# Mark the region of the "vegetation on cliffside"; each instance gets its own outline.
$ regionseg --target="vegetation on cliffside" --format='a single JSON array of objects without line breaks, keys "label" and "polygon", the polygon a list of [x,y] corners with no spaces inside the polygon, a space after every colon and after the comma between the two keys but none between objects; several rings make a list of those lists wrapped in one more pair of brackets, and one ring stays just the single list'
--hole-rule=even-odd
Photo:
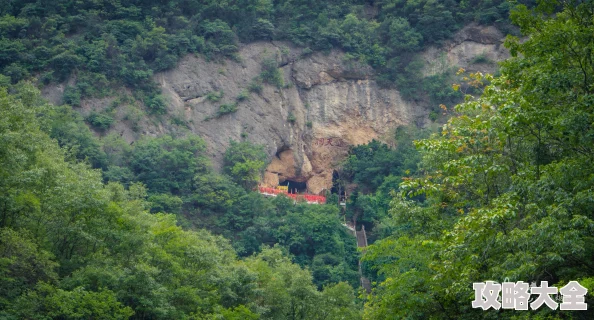
[{"label": "vegetation on cliffside", "polygon": [[406,97],[413,97],[424,88],[410,83],[419,77],[419,70],[413,54],[427,45],[438,43],[450,37],[454,31],[471,21],[505,24],[510,5],[504,0],[397,1],[393,0],[371,1],[353,0],[331,1],[275,1],[265,0],[229,1],[179,0],[165,1],[140,1],[134,0],[98,1],[27,0],[23,1],[3,1],[0,5],[0,73],[4,75],[0,83],[17,82],[35,75],[42,84],[76,79],[64,94],[67,102],[74,105],[83,97],[100,97],[123,85],[133,90],[152,113],[163,112],[163,102],[152,79],[153,73],[174,67],[179,58],[189,53],[202,54],[209,58],[228,57],[236,59],[239,43],[260,40],[288,40],[312,50],[344,49],[353,58],[372,65],[380,72],[380,80],[387,85],[397,84]]},{"label": "vegetation on cliffside", "polygon": [[[512,19],[528,37],[524,42],[511,36],[506,42],[514,57],[502,63],[501,76],[474,74],[467,77],[474,86],[486,86],[481,97],[467,97],[466,102],[449,111],[452,118],[435,135],[415,142],[422,158],[416,174],[404,178],[393,198],[387,215],[375,221],[380,239],[370,246],[363,259],[378,284],[366,303],[364,317],[369,319],[405,318],[420,319],[588,319],[593,317],[594,264],[594,233],[594,111],[592,104],[594,67],[592,60],[594,41],[592,1],[565,3],[560,8],[555,1],[544,1],[533,11],[521,5],[512,14]],[[471,301],[475,298],[472,283],[486,280],[535,283],[545,281],[559,289],[573,279],[588,289],[588,311],[552,310],[546,306],[530,311],[472,309]],[[357,157],[367,148],[353,149],[353,157]],[[353,176],[356,182],[367,171],[360,170]],[[379,185],[371,179],[362,187]],[[390,156],[389,152],[376,150],[375,154]],[[400,171],[399,161],[389,161],[396,164],[394,171]],[[384,176],[391,171],[378,166]]]},{"label": "vegetation on cliffside", "polygon": [[[523,41],[510,36],[506,43],[514,57],[503,63],[500,76],[468,74],[469,86],[483,92],[452,109],[441,109],[451,119],[433,135],[413,127],[396,131],[394,148],[376,141],[353,148],[341,171],[341,182],[358,185],[347,204],[347,216],[367,226],[374,242],[364,254],[356,250],[355,240],[341,224],[338,205],[307,206],[281,196],[271,200],[251,191],[266,162],[262,147],[243,141],[230,143],[221,175],[211,168],[203,139],[188,133],[146,137],[131,144],[115,133],[96,137],[84,121],[99,129],[111,126],[109,112],[82,117],[68,106],[52,106],[42,99],[38,90],[27,79],[34,74],[43,83],[76,79],[64,94],[73,106],[83,97],[106,95],[116,85],[128,85],[155,115],[164,113],[164,101],[152,81],[152,73],[173,66],[181,55],[194,51],[212,58],[234,56],[239,41],[286,39],[318,51],[341,47],[352,57],[374,65],[387,83],[396,83],[415,67],[411,52],[445,39],[465,21],[496,22],[504,20],[510,5],[497,1],[377,1],[373,7],[362,1],[55,1],[5,1],[0,4],[0,171],[0,318],[13,319],[407,319],[589,319],[593,317],[594,267],[594,108],[594,29],[592,0],[569,2],[543,1],[533,10],[521,5],[512,10],[512,19],[528,37]],[[536,282],[547,281],[558,288],[575,279],[588,289],[589,311],[550,310],[546,307],[530,311],[472,309],[472,283],[488,280]],[[358,290],[358,261],[362,254],[364,273],[374,281],[371,295]],[[280,77],[270,71],[268,81],[273,84]],[[209,99],[221,99],[218,92]]]},{"label": "vegetation on cliffside", "polygon": [[[198,136],[175,139],[167,136],[139,141],[132,147],[113,138],[100,151],[82,128],[75,125],[58,132],[54,130],[69,114],[62,109],[46,104],[31,85],[22,83],[11,88],[11,95],[3,87],[0,92],[0,317],[6,319],[285,319],[359,319],[353,287],[342,280],[352,280],[358,255],[342,242],[354,240],[342,234],[335,208],[295,206],[286,198],[271,202],[254,193],[248,193],[227,179],[212,172],[203,157],[204,144]],[[175,215],[162,212],[180,212],[183,207],[194,208],[187,217],[217,215],[213,229],[226,235],[232,242],[203,229],[185,230],[178,226]],[[76,158],[86,154],[106,163],[107,171],[95,170]],[[70,139],[78,130],[81,146]],[[269,228],[252,230],[246,224]],[[239,260],[236,251],[250,256]],[[323,259],[335,260],[334,264],[325,263]],[[310,271],[301,266],[313,266]]]}]

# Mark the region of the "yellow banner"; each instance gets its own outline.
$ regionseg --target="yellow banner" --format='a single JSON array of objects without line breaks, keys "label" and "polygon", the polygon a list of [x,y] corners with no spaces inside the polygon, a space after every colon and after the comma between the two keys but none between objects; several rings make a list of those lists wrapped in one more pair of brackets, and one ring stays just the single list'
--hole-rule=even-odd
[{"label": "yellow banner", "polygon": [[277,186],[278,191],[279,190],[288,191],[288,186]]}]

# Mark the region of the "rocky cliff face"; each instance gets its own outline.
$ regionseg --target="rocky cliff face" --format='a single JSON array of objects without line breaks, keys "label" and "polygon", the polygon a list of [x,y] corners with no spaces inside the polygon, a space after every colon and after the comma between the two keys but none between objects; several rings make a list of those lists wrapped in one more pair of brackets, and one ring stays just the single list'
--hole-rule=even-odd
[{"label": "rocky cliff face", "polygon": [[425,50],[421,56],[425,63],[424,74],[426,76],[446,71],[450,68],[457,68],[461,67],[471,72],[494,73],[497,68],[497,62],[509,58],[509,51],[502,45],[505,35],[492,26],[480,26],[473,23],[465,27],[455,34],[452,40],[448,41],[441,47],[431,47]]},{"label": "rocky cliff face", "polygon": [[[184,118],[192,120],[189,124],[190,130],[205,138],[215,163],[219,163],[230,141],[246,139],[265,146],[272,161],[265,173],[264,184],[273,186],[287,179],[306,183],[310,192],[317,193],[332,186],[333,166],[345,156],[349,146],[368,142],[374,138],[380,138],[396,127],[424,117],[423,109],[402,100],[397,91],[380,88],[373,79],[370,67],[346,62],[341,52],[333,51],[328,54],[316,53],[304,56],[299,48],[290,47],[287,43],[263,43],[246,44],[239,52],[240,61],[227,60],[221,63],[205,61],[202,57],[188,56],[173,70],[157,75],[157,80],[171,101],[169,113],[176,114],[183,112]],[[281,89],[273,85],[264,85],[260,93],[252,92],[243,100],[237,98],[246,92],[252,81],[261,73],[262,59],[276,59],[282,70],[285,84]],[[237,112],[215,117],[221,105],[237,103]],[[212,98],[214,93],[219,95],[222,91],[222,97],[217,101]]]},{"label": "rocky cliff face", "polygon": [[[128,110],[118,109],[116,116],[118,120],[111,130],[117,132],[130,142],[143,135],[155,135],[183,131],[184,127],[204,138],[215,167],[220,167],[223,155],[231,140],[246,140],[264,145],[271,160],[262,183],[272,187],[287,179],[306,183],[310,192],[317,193],[332,186],[332,175],[334,166],[344,159],[350,146],[388,137],[397,126],[412,123],[423,125],[427,122],[427,111],[423,107],[403,100],[397,90],[380,88],[375,81],[372,68],[345,59],[341,52],[304,54],[303,50],[287,43],[261,42],[245,45],[240,49],[237,60],[209,61],[202,57],[187,55],[175,69],[154,75],[168,101],[168,116],[164,119],[140,118],[132,126]],[[493,72],[496,67],[495,62],[507,57],[507,53],[501,45],[503,35],[494,28],[471,25],[463,29],[449,42],[438,48],[429,48],[421,55],[425,62],[424,74],[429,75],[460,67],[475,71]],[[282,70],[284,86],[264,84],[260,92],[249,92],[250,83],[262,72],[262,60],[275,59]],[[79,111],[85,116],[93,110],[100,111],[112,103],[113,98],[83,100]],[[44,95],[58,105],[64,85],[44,89]],[[236,104],[237,112],[216,117],[219,107]],[[167,122],[184,124],[171,125]]]}]

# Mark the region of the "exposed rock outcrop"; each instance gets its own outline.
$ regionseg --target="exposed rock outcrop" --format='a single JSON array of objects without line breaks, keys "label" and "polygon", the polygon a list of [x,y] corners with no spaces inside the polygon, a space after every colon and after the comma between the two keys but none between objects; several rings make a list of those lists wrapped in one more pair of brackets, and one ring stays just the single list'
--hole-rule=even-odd
[{"label": "exposed rock outcrop", "polygon": [[[179,62],[176,68],[154,75],[168,101],[168,114],[163,120],[175,120],[205,139],[215,167],[220,167],[223,155],[231,140],[245,140],[264,145],[271,161],[262,183],[273,186],[287,179],[306,183],[310,192],[317,193],[332,186],[332,175],[334,166],[344,159],[350,146],[388,137],[395,127],[414,122],[421,125],[427,121],[427,112],[423,107],[403,100],[397,90],[381,88],[374,79],[374,71],[368,66],[345,60],[344,54],[337,50],[327,53],[303,54],[303,50],[287,43],[271,42],[260,42],[244,45],[239,51],[236,60],[208,61],[202,56],[188,55]],[[494,28],[469,25],[463,29],[450,41],[440,48],[429,48],[422,55],[426,66],[423,72],[428,75],[459,67],[490,72],[496,68],[495,62],[507,57],[507,51],[501,46],[502,34]],[[166,122],[142,118],[132,125],[126,110],[135,111],[133,106],[116,111],[118,120],[112,129],[131,142],[143,135],[157,135],[186,130],[180,125],[170,125]],[[264,84],[260,91],[248,89],[261,72],[263,59],[275,59],[283,73],[284,87]],[[84,100],[78,110],[84,115],[107,107],[114,98]],[[44,95],[52,100],[59,100],[64,85],[44,88]],[[238,111],[217,117],[220,106],[236,105]]]},{"label": "exposed rock outcrop", "polygon": [[425,65],[423,72],[425,76],[431,75],[443,72],[451,68],[457,68],[461,67],[469,71],[475,72],[478,71],[492,73],[496,71],[497,67],[497,62],[506,59],[510,56],[508,51],[502,44],[505,36],[499,30],[492,26],[480,26],[474,23],[465,27],[455,34],[452,40],[448,41],[441,47],[431,47],[425,50],[422,55]]},{"label": "exposed rock outcrop", "polygon": [[[219,163],[230,141],[245,139],[264,145],[272,161],[266,172],[264,183],[272,185],[285,180],[306,181],[310,192],[317,193],[331,186],[333,166],[345,157],[349,146],[368,142],[374,138],[380,138],[396,127],[424,117],[423,109],[402,100],[397,90],[381,89],[373,79],[373,70],[367,66],[345,62],[343,54],[335,50],[329,54],[315,53],[301,58],[301,50],[284,43],[260,42],[247,45],[240,49],[241,61],[227,60],[223,63],[207,62],[202,57],[186,56],[175,69],[155,76],[169,98],[171,115],[183,113],[185,118],[190,120],[189,129],[205,139],[215,164]],[[237,99],[261,72],[261,60],[273,57],[282,65],[285,86],[281,88],[265,84],[260,93],[250,93],[246,100]],[[237,103],[237,112],[215,118],[220,105]],[[207,98],[215,92],[224,92],[220,101]]]}]

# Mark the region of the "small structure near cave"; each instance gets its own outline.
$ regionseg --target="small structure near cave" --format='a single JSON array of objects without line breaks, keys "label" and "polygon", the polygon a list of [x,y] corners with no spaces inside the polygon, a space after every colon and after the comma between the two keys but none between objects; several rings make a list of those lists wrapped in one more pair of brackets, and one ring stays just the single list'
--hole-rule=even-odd
[{"label": "small structure near cave", "polygon": [[289,193],[298,194],[303,193],[307,193],[307,183],[305,182],[296,181],[288,179],[285,180],[279,183],[279,187],[286,187],[286,189]]}]

